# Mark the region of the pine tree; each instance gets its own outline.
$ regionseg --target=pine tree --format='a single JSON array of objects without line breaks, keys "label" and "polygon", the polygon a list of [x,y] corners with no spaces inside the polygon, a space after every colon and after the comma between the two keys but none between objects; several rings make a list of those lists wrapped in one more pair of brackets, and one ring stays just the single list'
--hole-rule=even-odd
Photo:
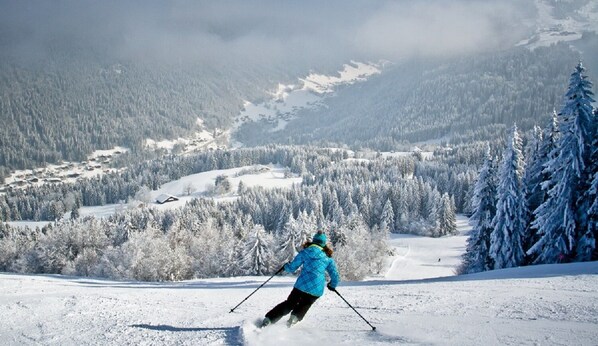
[{"label": "pine tree", "polygon": [[249,233],[244,243],[244,248],[241,261],[242,267],[246,275],[264,275],[271,274],[274,267],[273,238],[271,234],[268,234],[262,226],[256,224]]},{"label": "pine tree", "polygon": [[587,216],[587,226],[584,232],[580,232],[581,236],[578,242],[576,251],[577,255],[576,261],[583,261],[598,260],[598,250],[596,244],[596,240],[598,237],[598,137],[597,135],[598,129],[596,124],[598,120],[598,109],[594,109],[593,120],[594,125],[593,128],[594,132],[592,145],[591,149],[590,158],[587,169],[587,175],[591,182],[590,187],[584,195],[585,202],[589,205]]},{"label": "pine tree", "polygon": [[490,255],[494,262],[494,269],[499,269],[519,266],[524,258],[524,252],[522,246],[522,237],[526,227],[524,218],[525,204],[522,185],[523,165],[522,144],[516,126],[514,125],[511,137],[504,152],[499,175],[499,181],[497,189],[497,205],[496,214],[493,220],[493,230],[491,234]]},{"label": "pine tree", "polygon": [[442,196],[438,210],[438,219],[437,226],[438,232],[437,236],[452,235],[457,233],[456,219],[455,212],[455,207],[453,199],[446,193]]},{"label": "pine tree", "polygon": [[281,263],[285,263],[291,261],[296,255],[301,246],[306,240],[304,234],[302,230],[298,225],[296,220],[291,216],[287,222],[284,226],[281,232],[280,241],[277,253],[279,257]]},{"label": "pine tree", "polygon": [[586,234],[584,234],[578,245],[578,259],[581,261],[598,260],[598,248],[596,245],[596,239],[598,239],[598,171],[594,176],[591,187],[588,193],[588,197],[594,199],[588,214],[588,228]]},{"label": "pine tree", "polygon": [[386,233],[390,233],[394,232],[394,214],[390,200],[391,199],[387,199],[385,203],[382,211],[380,227],[381,231]]},{"label": "pine tree", "polygon": [[524,184],[526,197],[527,209],[533,212],[544,200],[544,193],[541,188],[543,164],[544,164],[547,157],[545,152],[541,151],[543,144],[543,132],[539,127],[535,126],[533,130],[532,135],[528,142],[526,154],[527,162],[527,168],[524,175]]},{"label": "pine tree", "polygon": [[[534,156],[529,157],[528,164],[526,171],[526,198],[529,214],[529,220],[528,229],[524,241],[524,250],[528,250],[542,237],[538,234],[538,230],[535,225],[536,211],[548,198],[548,191],[551,185],[551,172],[546,169],[547,164],[555,157],[557,150],[559,137],[558,118],[556,111],[553,111],[550,124],[542,131],[540,144]],[[526,263],[533,263],[537,255],[533,256],[526,254]]]},{"label": "pine tree", "polygon": [[583,74],[584,70],[580,62],[571,76],[565,104],[559,115],[560,136],[557,148],[553,151],[552,158],[546,165],[546,171],[551,174],[551,179],[545,186],[549,188],[547,200],[536,210],[533,224],[538,230],[538,234],[542,237],[529,249],[528,254],[537,256],[535,263],[553,263],[572,260],[575,256],[577,241],[586,234],[587,218],[590,206],[585,203],[580,203],[583,191],[588,190],[589,184],[586,170],[590,157],[590,145],[593,132],[592,97],[591,84]]},{"label": "pine tree", "polygon": [[466,252],[463,257],[463,273],[472,273],[490,270],[493,268],[493,261],[489,254],[490,246],[490,238],[493,228],[492,221],[496,213],[496,176],[494,164],[488,149],[484,163],[481,169],[476,183],[474,189],[474,194],[472,200],[473,213],[469,220],[472,225],[472,230],[467,242]]}]

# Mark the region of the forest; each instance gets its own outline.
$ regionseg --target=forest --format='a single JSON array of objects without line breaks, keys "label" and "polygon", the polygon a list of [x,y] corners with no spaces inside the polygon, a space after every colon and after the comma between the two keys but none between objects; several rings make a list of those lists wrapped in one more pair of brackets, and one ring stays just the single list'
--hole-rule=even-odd
[{"label": "forest", "polygon": [[[447,142],[453,145],[483,140],[498,141],[504,139],[510,125],[516,122],[522,131],[531,131],[535,125],[543,124],[548,121],[554,108],[560,104],[563,86],[567,81],[569,70],[580,58],[579,50],[563,43],[537,49],[515,48],[499,52],[443,60],[423,59],[386,67],[383,73],[355,86],[338,90],[335,96],[327,99],[322,107],[302,111],[297,118],[289,123],[284,131],[272,132],[273,125],[265,122],[247,124],[237,133],[238,140],[251,146],[270,143],[335,145],[341,143],[354,148],[371,148],[384,151],[396,150],[412,143],[427,142]],[[587,52],[595,50],[598,45],[598,37],[594,34],[585,34],[584,39],[575,45]],[[587,57],[594,67],[598,62],[590,53]]]},{"label": "forest", "polygon": [[[455,213],[467,208],[469,194],[475,179],[475,166],[461,165],[456,169],[435,161],[421,161],[415,156],[350,160],[347,151],[294,146],[290,147],[269,147],[205,153],[190,157],[173,157],[159,161],[151,161],[118,175],[110,175],[73,184],[49,185],[5,195],[0,203],[3,217],[15,217],[15,211],[31,216],[48,214],[58,220],[43,229],[20,229],[3,224],[0,236],[0,270],[41,273],[65,273],[145,280],[178,280],[186,278],[268,273],[292,256],[314,231],[321,229],[329,233],[339,264],[347,278],[358,279],[380,270],[385,257],[389,255],[385,240],[389,232],[407,232],[437,237],[456,232]],[[272,162],[290,167],[290,171],[303,177],[303,184],[289,190],[239,187],[236,191],[227,191],[237,197],[233,202],[217,204],[209,198],[199,198],[182,208],[169,211],[158,211],[147,206],[120,213],[106,219],[78,218],[77,207],[132,197],[144,186],[154,189],[163,183],[194,172]],[[151,264],[157,255],[164,257],[164,268]],[[71,208],[70,218],[63,218],[68,203]],[[152,253],[141,249],[160,248],[161,253]],[[135,258],[143,252],[147,258]]]}]

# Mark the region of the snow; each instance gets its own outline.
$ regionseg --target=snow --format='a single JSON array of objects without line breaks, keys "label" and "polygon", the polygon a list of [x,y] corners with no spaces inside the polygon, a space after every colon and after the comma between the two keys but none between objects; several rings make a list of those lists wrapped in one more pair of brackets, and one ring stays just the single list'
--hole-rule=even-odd
[{"label": "snow", "polygon": [[59,164],[50,164],[42,168],[15,171],[9,176],[5,180],[4,186],[0,186],[0,191],[9,187],[14,188],[21,188],[33,186],[39,186],[49,183],[70,183],[82,178],[90,178],[102,175],[109,172],[115,172],[119,170],[110,167],[110,163],[114,157],[118,156],[128,151],[127,148],[117,146],[112,149],[106,150],[98,150],[89,155],[85,161],[79,162],[70,162],[64,161]]},{"label": "snow", "polygon": [[366,80],[370,76],[381,73],[382,64],[364,63],[351,61],[350,65],[346,63],[336,76],[332,76],[312,73],[304,78],[300,78],[298,85],[279,84],[277,90],[270,93],[271,99],[259,104],[254,104],[248,101],[244,101],[244,108],[237,117],[233,132],[245,122],[265,120],[275,125],[271,132],[281,131],[285,128],[289,121],[293,119],[299,110],[322,106],[322,101],[328,96],[340,85],[352,84]]},{"label": "snow", "polygon": [[217,129],[211,132],[206,130],[202,119],[198,118],[195,122],[200,129],[187,138],[180,137],[176,139],[157,141],[149,138],[145,140],[145,146],[154,150],[165,150],[170,152],[177,146],[181,147],[181,154],[188,154],[208,150],[220,149],[223,147],[219,143],[220,139],[228,137],[228,131],[224,131]]},{"label": "snow", "polygon": [[[213,186],[217,177],[223,175],[227,177],[231,184],[231,192],[236,193],[239,184],[241,180],[246,187],[253,187],[260,186],[268,188],[288,188],[301,183],[302,179],[299,177],[284,178],[286,168],[279,165],[258,166],[246,166],[232,169],[216,170],[186,176],[174,181],[164,184],[160,189],[151,192],[153,202],[159,195],[166,194],[173,195],[180,199],[179,201],[166,203],[158,208],[170,208],[184,205],[189,200],[199,197],[204,197],[210,186]],[[189,195],[186,195],[185,189],[191,185],[195,191]],[[262,171],[258,173],[242,173],[246,171],[256,169]],[[217,199],[231,196],[224,196],[216,196]],[[237,176],[240,172],[243,175]]]},{"label": "snow", "polygon": [[303,89],[312,91],[319,94],[330,93],[334,91],[333,87],[342,84],[351,84],[357,81],[364,81],[369,76],[380,73],[379,67],[376,65],[368,64],[352,61],[351,64],[347,64],[343,65],[343,70],[339,71],[339,76],[330,76],[312,73],[305,78],[300,80],[303,82]]},{"label": "snow", "polygon": [[461,255],[465,252],[466,242],[471,228],[468,224],[468,219],[462,215],[457,217],[457,224],[459,235],[455,236],[448,236],[437,238],[430,238],[412,235],[398,234],[391,234],[389,243],[395,250],[396,256],[385,276],[386,279],[401,280],[412,280],[439,277],[455,276],[455,268],[461,263]]},{"label": "snow", "polygon": [[[241,180],[246,187],[283,188],[290,188],[294,185],[300,185],[303,179],[294,175],[285,179],[286,167],[278,165],[256,165],[220,170],[215,170],[189,175],[162,185],[159,189],[150,192],[149,200],[145,204],[137,200],[126,204],[111,204],[102,206],[86,207],[80,208],[80,217],[93,216],[101,218],[110,216],[115,213],[142,205],[161,210],[166,210],[184,206],[188,201],[198,198],[213,198],[218,202],[232,201],[238,197],[236,193]],[[226,176],[231,184],[231,192],[223,195],[208,195],[209,189],[214,186],[215,178],[221,175]],[[180,200],[161,204],[154,203],[160,195],[172,195]]]},{"label": "snow", "polygon": [[553,14],[553,6],[544,0],[534,0],[538,13],[535,25],[537,29],[533,36],[518,43],[517,46],[526,46],[531,49],[547,46],[560,42],[574,41],[580,39],[584,31],[589,31],[598,32],[598,4],[594,1],[589,1],[572,15],[576,18],[569,16],[563,19],[556,18]]},{"label": "snow", "polygon": [[[461,276],[451,276],[458,257],[464,246],[465,218],[459,218],[461,236],[436,239],[400,236],[392,239],[393,244],[399,246],[395,260],[384,277],[360,282],[342,282],[338,292],[378,329],[374,332],[334,293],[328,292],[314,304],[304,320],[289,330],[282,322],[264,329],[257,329],[254,324],[267,311],[287,296],[294,282],[293,276],[276,276],[233,312],[228,312],[265,281],[266,277],[221,278],[168,283],[149,283],[104,280],[53,275],[27,275],[0,273],[0,315],[4,317],[0,326],[0,336],[4,345],[60,344],[65,345],[135,344],[140,345],[308,345],[315,344],[338,345],[535,345],[597,345],[598,338],[598,262],[522,267]],[[399,270],[397,265],[407,260],[411,263]],[[435,257],[441,257],[441,266]]]}]

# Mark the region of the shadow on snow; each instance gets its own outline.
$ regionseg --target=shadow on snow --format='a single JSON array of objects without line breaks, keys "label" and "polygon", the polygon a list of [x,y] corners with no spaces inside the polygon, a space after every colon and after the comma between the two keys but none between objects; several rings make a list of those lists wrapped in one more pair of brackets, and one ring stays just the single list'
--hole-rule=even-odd
[{"label": "shadow on snow", "polygon": [[224,342],[228,345],[242,345],[241,339],[241,332],[240,327],[218,327],[214,328],[206,327],[178,327],[166,325],[135,324],[129,327],[151,330],[155,331],[172,332],[220,332],[224,333],[225,337]]}]

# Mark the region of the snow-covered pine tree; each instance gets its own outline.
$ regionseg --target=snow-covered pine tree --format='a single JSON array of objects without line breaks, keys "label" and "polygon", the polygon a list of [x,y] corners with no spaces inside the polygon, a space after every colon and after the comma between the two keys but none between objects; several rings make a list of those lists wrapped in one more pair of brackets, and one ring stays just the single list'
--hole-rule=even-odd
[{"label": "snow-covered pine tree", "polygon": [[395,222],[394,218],[394,214],[392,206],[390,199],[387,199],[384,205],[382,212],[380,225],[380,229],[381,231],[386,233],[390,233],[394,232],[394,226]]},{"label": "snow-covered pine tree", "polygon": [[586,234],[579,241],[577,250],[578,256],[578,260],[583,261],[594,260],[598,260],[598,248],[596,245],[596,239],[598,239],[598,173],[595,172],[591,187],[588,194],[590,198],[593,198],[593,202],[588,213],[588,229]]},{"label": "snow-covered pine tree", "polygon": [[586,234],[589,205],[579,202],[583,192],[589,189],[589,182],[584,181],[585,171],[589,161],[591,137],[593,133],[593,117],[591,84],[583,74],[584,69],[580,62],[572,74],[570,79],[569,88],[565,96],[566,100],[562,110],[559,114],[560,135],[557,148],[553,151],[553,157],[546,165],[545,170],[551,174],[550,182],[544,184],[548,189],[548,198],[535,212],[536,217],[532,225],[537,228],[540,239],[528,250],[528,254],[538,257],[533,263],[555,263],[572,260],[575,256],[577,241]]},{"label": "snow-covered pine tree", "polygon": [[273,238],[271,234],[267,233],[262,225],[256,224],[249,233],[244,243],[244,249],[241,260],[242,269],[246,275],[265,275],[272,274],[274,266]]},{"label": "snow-covered pine tree", "polygon": [[585,202],[589,205],[587,216],[587,226],[585,232],[580,232],[581,236],[577,243],[576,256],[576,261],[583,261],[598,260],[598,250],[596,244],[596,240],[598,237],[598,137],[596,133],[598,130],[596,124],[598,120],[598,109],[594,109],[593,118],[594,128],[594,132],[590,156],[587,169],[588,171],[587,175],[591,182],[589,188],[584,195]]},{"label": "snow-covered pine tree", "polygon": [[438,210],[438,217],[437,228],[439,233],[435,236],[453,235],[457,233],[456,219],[455,212],[455,207],[453,199],[447,194],[449,193],[444,193],[440,201],[440,204]]},{"label": "snow-covered pine tree", "polygon": [[493,230],[491,234],[490,255],[494,262],[494,269],[499,269],[519,266],[524,258],[524,251],[522,247],[522,237],[526,227],[524,218],[525,199],[522,186],[522,180],[524,165],[521,140],[516,126],[514,126],[506,148],[504,152],[499,173],[499,180],[497,188],[497,205],[496,214],[493,220]]},{"label": "snow-covered pine tree", "polygon": [[277,254],[280,260],[280,263],[286,263],[292,260],[298,252],[301,246],[305,241],[305,236],[303,231],[298,225],[297,221],[291,216],[287,222],[284,226],[281,232],[279,237],[280,241],[278,248]]},{"label": "snow-covered pine tree", "polygon": [[296,222],[297,220],[297,231],[301,233],[297,243],[302,244],[311,238],[311,235],[315,233],[318,229],[318,222],[315,213],[307,213],[306,211],[302,211],[298,216]]},{"label": "snow-covered pine tree", "polygon": [[492,231],[492,221],[496,213],[496,180],[495,165],[488,149],[484,163],[478,175],[478,179],[474,187],[474,194],[472,200],[473,213],[469,220],[472,226],[472,230],[467,241],[466,253],[463,256],[462,273],[474,273],[493,269],[493,261],[489,254],[490,246],[490,238]]},{"label": "snow-covered pine tree", "polygon": [[[524,241],[524,249],[529,250],[540,238],[538,230],[534,225],[534,221],[536,217],[535,212],[538,207],[547,200],[548,196],[547,192],[550,188],[551,180],[551,172],[545,169],[549,161],[554,158],[557,152],[555,149],[558,145],[559,133],[557,112],[553,110],[551,121],[541,134],[541,141],[536,153],[529,157],[525,176],[526,198],[529,216],[530,218]],[[533,263],[535,259],[535,255],[526,254],[526,263]]]},{"label": "snow-covered pine tree", "polygon": [[346,222],[339,226],[339,232],[347,236],[344,243],[337,242],[335,246],[335,258],[339,271],[344,278],[350,280],[362,280],[367,274],[371,272],[370,268],[375,265],[373,256],[372,245],[368,228],[360,213],[349,215]]},{"label": "snow-covered pine tree", "polygon": [[[597,120],[595,112],[592,103],[594,102],[591,82],[587,77],[583,75],[584,69],[580,61],[576,69],[577,73],[573,73],[571,82],[576,86],[575,91],[570,91],[567,95],[572,103],[567,105],[567,113],[577,117],[580,131],[581,141],[579,144],[581,156],[583,160],[583,164],[582,172],[577,189],[580,193],[576,201],[576,219],[577,223],[576,236],[576,241],[584,244],[576,244],[575,259],[576,261],[589,259],[593,251],[591,244],[595,243],[593,234],[589,233],[589,212],[594,200],[588,193],[594,176],[598,170],[598,162],[596,162],[598,155],[595,155],[594,146],[596,140]],[[577,249],[583,252],[577,254]]]},{"label": "snow-covered pine tree", "polygon": [[527,160],[526,164],[526,168],[523,180],[528,210],[532,212],[544,201],[544,192],[541,188],[543,165],[545,163],[547,156],[541,149],[543,145],[543,132],[540,127],[534,126],[531,136],[526,147],[526,156]]}]

